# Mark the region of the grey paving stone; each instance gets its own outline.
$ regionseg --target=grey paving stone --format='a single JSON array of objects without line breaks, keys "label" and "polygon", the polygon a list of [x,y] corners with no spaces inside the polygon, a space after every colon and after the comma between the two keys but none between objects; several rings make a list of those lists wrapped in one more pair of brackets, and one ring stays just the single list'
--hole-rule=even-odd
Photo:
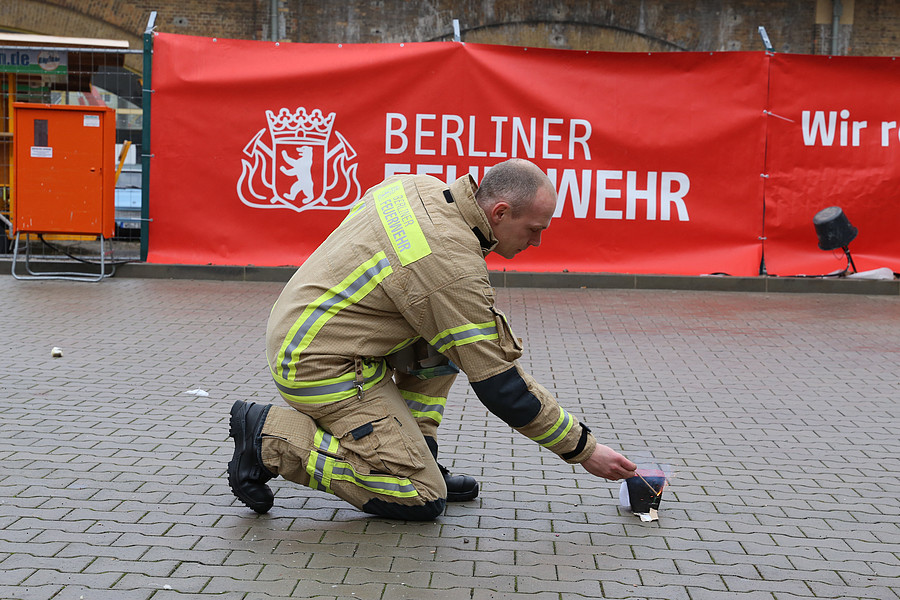
[{"label": "grey paving stone", "polygon": [[63,586],[57,585],[35,585],[37,586],[9,585],[4,583],[0,585],[0,597],[7,598],[11,600],[50,600],[58,595]]},{"label": "grey paving stone", "polygon": [[[161,590],[153,590],[150,597],[157,600],[209,600],[211,594],[197,593],[188,593],[165,589]],[[261,598],[261,596],[255,596],[241,592],[224,592],[215,594],[216,600],[244,600],[251,597]],[[265,598],[272,600],[278,598],[289,598],[286,596],[280,596],[266,595]]]},{"label": "grey paving stone", "polygon": [[[153,576],[140,573],[128,573],[119,578],[113,586],[105,586],[101,588],[116,591],[122,595],[129,595],[135,592],[145,592],[149,590],[153,592],[171,590],[181,593],[198,593],[202,590],[205,591],[210,581],[209,577],[175,578],[167,576]],[[236,584],[230,591],[241,587]]]},{"label": "grey paving stone", "polygon": [[722,592],[717,590],[712,590],[705,588],[688,586],[686,590],[692,600],[719,600],[725,597],[738,600],[774,600],[773,592],[765,591],[751,591],[747,592],[729,591],[724,597]]},{"label": "grey paving stone", "polygon": [[22,554],[21,558],[11,561],[7,564],[9,557],[0,565],[3,569],[4,579],[3,583],[7,585],[12,584],[19,584],[34,574],[38,569],[30,566],[21,566],[34,557]]},{"label": "grey paving stone", "polygon": [[82,572],[96,560],[87,555],[75,556],[67,558],[57,556],[51,557],[40,557],[22,552],[9,556],[0,563],[4,573],[4,578],[8,581],[16,577],[16,570],[20,573],[50,570],[62,572]]},{"label": "grey paving stone", "polygon": [[664,598],[668,600],[691,600],[687,590],[681,586],[669,585],[658,587],[645,586],[638,584],[621,584],[617,582],[603,582],[602,587],[602,598],[613,599],[637,599]]},{"label": "grey paving stone", "polygon": [[[460,588],[452,590],[437,590],[424,588],[411,584],[403,585],[389,584],[385,586],[383,599],[414,600],[470,600],[474,597],[477,598],[478,591],[470,588]],[[497,592],[486,592],[489,594],[495,594]],[[490,598],[494,596],[489,595],[485,598]]]},{"label": "grey paving stone", "polygon": [[[852,591],[853,597],[862,600],[894,600],[896,596],[896,588],[892,589],[886,586],[874,585],[853,586]],[[845,584],[836,586],[816,581],[810,581],[809,586],[814,596],[830,598],[848,594],[848,588]]]},{"label": "grey paving stone", "polygon": [[25,587],[52,585],[73,586],[88,588],[109,589],[122,579],[122,573],[84,573],[79,570],[73,570],[39,569],[19,583],[20,586]]},{"label": "grey paving stone", "polygon": [[[0,336],[19,341],[0,386],[0,568],[17,582],[0,584],[0,597],[21,598],[267,598],[466,598],[635,598],[785,600],[793,598],[898,598],[895,580],[900,572],[900,484],[896,417],[900,395],[900,299],[880,296],[664,291],[497,289],[498,301],[527,345],[522,363],[574,414],[591,424],[598,439],[630,455],[651,455],[675,471],[656,523],[646,524],[618,506],[618,484],[597,480],[530,443],[488,414],[461,376],[441,428],[441,460],[455,471],[474,474],[483,484],[477,501],[452,506],[434,523],[401,523],[367,517],[337,499],[275,479],[276,506],[260,517],[233,499],[224,477],[232,446],[227,436],[228,407],[237,399],[277,402],[265,363],[263,344],[266,316],[282,285],[269,283],[111,279],[97,285],[62,282],[19,282],[0,276],[0,299],[6,309]],[[48,357],[52,345],[65,348],[62,360]],[[199,387],[211,393],[204,399],[183,394]]]}]

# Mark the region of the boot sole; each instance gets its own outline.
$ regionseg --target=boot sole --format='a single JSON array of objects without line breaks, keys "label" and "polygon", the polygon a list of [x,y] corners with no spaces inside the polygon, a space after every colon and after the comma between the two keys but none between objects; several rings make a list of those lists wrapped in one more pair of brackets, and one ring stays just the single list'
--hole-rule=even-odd
[{"label": "boot sole", "polygon": [[234,473],[237,471],[240,460],[240,455],[248,449],[242,447],[238,447],[238,440],[245,440],[246,436],[244,432],[245,416],[239,413],[244,403],[241,401],[237,401],[232,405],[229,427],[229,436],[235,440],[235,451],[232,459],[228,464],[228,478],[229,486],[235,496],[246,506],[259,514],[266,514],[271,508],[273,503],[266,502],[264,503],[256,502],[246,496],[236,485]]}]

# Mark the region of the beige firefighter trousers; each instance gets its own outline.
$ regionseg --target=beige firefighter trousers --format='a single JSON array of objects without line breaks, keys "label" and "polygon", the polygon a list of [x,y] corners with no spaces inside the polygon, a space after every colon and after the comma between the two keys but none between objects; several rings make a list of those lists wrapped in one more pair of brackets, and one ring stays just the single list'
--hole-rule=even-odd
[{"label": "beige firefighter trousers", "polygon": [[262,429],[262,461],[268,470],[290,481],[333,494],[366,512],[388,517],[415,520],[430,520],[443,512],[447,494],[445,482],[436,461],[425,440],[425,436],[435,437],[438,422],[425,417],[415,418],[399,390],[445,399],[456,376],[448,375],[422,380],[397,372],[394,379],[388,376],[367,391],[361,399],[354,397],[326,405],[292,405],[288,407],[272,406]]}]

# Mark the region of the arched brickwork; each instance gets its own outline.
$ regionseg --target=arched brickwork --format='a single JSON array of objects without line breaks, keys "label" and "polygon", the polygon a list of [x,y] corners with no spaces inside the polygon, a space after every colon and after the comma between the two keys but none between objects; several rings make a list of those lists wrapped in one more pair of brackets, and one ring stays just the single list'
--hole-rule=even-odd
[{"label": "arched brickwork", "polygon": [[[507,45],[564,49],[575,49],[589,51],[606,51],[627,52],[631,51],[650,52],[684,50],[676,44],[631,30],[599,25],[564,22],[546,22],[502,23],[487,25],[462,31],[461,36],[465,41],[475,43],[496,43],[499,38]],[[440,39],[453,39],[450,35]]]},{"label": "arched brickwork", "polygon": [[[776,52],[823,53],[832,52],[832,0],[805,0],[801,2],[774,2],[767,0],[643,0],[639,2],[617,2],[613,0],[562,0],[555,2],[511,2],[500,0],[342,0],[338,2],[303,0],[6,0],[0,13],[0,29],[60,36],[126,39],[133,50],[142,48],[142,36],[151,10],[157,10],[157,31],[211,37],[264,40],[271,39],[271,8],[274,2],[278,15],[276,37],[280,41],[322,43],[422,42],[453,39],[452,20],[459,19],[463,41],[567,49],[602,51],[763,51],[758,26],[765,25]],[[894,55],[900,52],[900,4],[865,0],[843,0],[837,53],[853,55]],[[140,71],[140,56],[129,57],[128,67]]]}]

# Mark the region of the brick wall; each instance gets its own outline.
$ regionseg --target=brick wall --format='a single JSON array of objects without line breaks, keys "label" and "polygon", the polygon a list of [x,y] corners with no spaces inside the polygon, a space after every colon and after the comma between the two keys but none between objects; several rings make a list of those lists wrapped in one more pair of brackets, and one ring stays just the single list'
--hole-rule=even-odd
[{"label": "brick wall", "polygon": [[[757,28],[764,25],[776,51],[827,54],[832,52],[831,0],[644,0],[629,2],[610,0],[538,2],[503,0],[434,0],[417,2],[402,0],[278,0],[276,39],[300,42],[386,42],[450,40],[453,36],[453,19],[459,19],[462,41],[556,48],[613,51],[758,51],[764,49]],[[158,10],[157,31],[203,36],[249,39],[271,39],[270,0],[145,0],[127,3],[120,0],[15,0],[0,7],[0,28],[52,35],[127,39],[133,49],[141,48],[141,37],[151,10]],[[900,3],[871,0],[842,0],[843,14],[838,30],[837,54],[864,55],[893,55],[900,52]],[[133,61],[129,66],[139,69],[140,65]]]},{"label": "brick wall", "polygon": [[852,33],[849,37],[849,46],[846,53],[852,55],[895,56],[900,54],[900,3],[894,2],[880,2],[876,0],[856,0],[854,9],[852,25],[843,25],[852,28]]}]

